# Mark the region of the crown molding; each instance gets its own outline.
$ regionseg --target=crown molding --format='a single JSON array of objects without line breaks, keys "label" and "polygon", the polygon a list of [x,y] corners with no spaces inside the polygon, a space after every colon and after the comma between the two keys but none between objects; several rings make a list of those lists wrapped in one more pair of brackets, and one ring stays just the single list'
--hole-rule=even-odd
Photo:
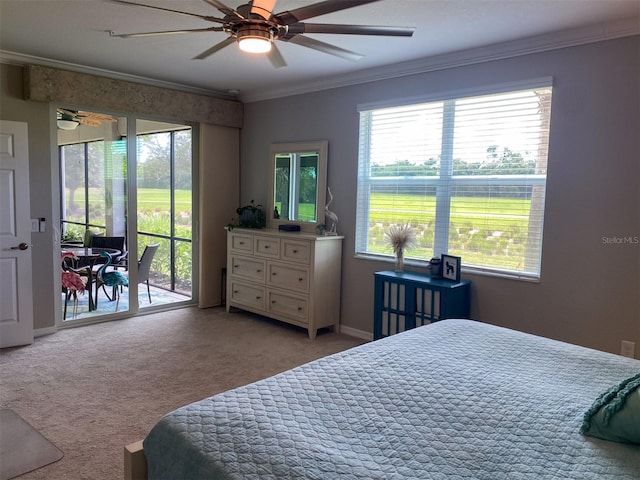
[{"label": "crown molding", "polygon": [[640,16],[617,21],[604,23],[494,44],[456,52],[428,57],[417,60],[363,70],[348,74],[330,77],[307,83],[247,93],[239,97],[245,103],[272,99],[383,80],[480,63],[526,55],[640,34]]},{"label": "crown molding", "polygon": [[245,93],[238,96],[229,92],[206,89],[76,64],[0,50],[0,62],[22,66],[31,64],[66,70],[175,90],[190,93],[226,99],[237,100],[247,103],[284,97],[412,75],[542,52],[640,34],[640,16],[611,22],[607,22],[505,42],[439,55],[432,56],[417,60],[378,67],[297,84]]},{"label": "crown molding", "polygon": [[238,100],[237,95],[226,92],[200,88],[146,77],[134,75],[67,62],[60,61],[3,50],[0,49],[0,63],[9,64],[19,66],[34,65],[65,70],[119,80],[189,93],[230,100]]}]

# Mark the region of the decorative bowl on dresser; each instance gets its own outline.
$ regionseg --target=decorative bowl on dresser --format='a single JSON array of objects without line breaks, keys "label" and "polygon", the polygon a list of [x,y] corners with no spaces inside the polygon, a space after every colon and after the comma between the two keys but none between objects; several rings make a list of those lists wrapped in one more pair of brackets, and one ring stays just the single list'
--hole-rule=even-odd
[{"label": "decorative bowl on dresser", "polygon": [[285,232],[274,229],[246,229],[238,227],[228,230],[227,247],[227,290],[226,309],[233,307],[259,314],[308,329],[309,339],[315,339],[318,328],[339,326],[340,307],[342,236],[321,236],[304,232]]}]

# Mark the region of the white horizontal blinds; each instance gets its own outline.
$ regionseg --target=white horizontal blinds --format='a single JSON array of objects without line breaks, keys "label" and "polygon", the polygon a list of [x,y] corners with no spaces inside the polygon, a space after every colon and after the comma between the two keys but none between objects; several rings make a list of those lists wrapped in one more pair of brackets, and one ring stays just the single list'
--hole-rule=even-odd
[{"label": "white horizontal blinds", "polygon": [[525,90],[456,100],[453,151],[454,164],[451,180],[451,214],[448,224],[448,253],[462,256],[464,264],[518,272],[539,273],[545,186],[546,180],[548,132],[551,91],[549,87],[538,90]]},{"label": "white horizontal blinds", "polygon": [[[435,195],[436,187],[432,181],[425,181],[424,176],[435,180],[439,174],[439,157],[441,145],[442,121],[442,102],[379,109],[362,113],[361,130],[365,132],[361,137],[361,166],[358,192],[366,193],[359,203],[368,202],[368,215],[358,215],[358,220],[366,223],[366,241],[361,246],[361,252],[390,254],[391,250],[384,234],[390,226],[410,222],[416,229],[418,247],[406,253],[408,257],[422,258],[430,254],[434,247]],[[362,158],[364,152],[368,152],[367,158]]]},{"label": "white horizontal blinds", "polygon": [[383,233],[392,225],[409,222],[416,228],[419,247],[406,256],[423,259],[446,253],[462,256],[465,266],[538,275],[540,268],[551,89],[550,82],[540,88],[401,106],[361,110],[356,253],[391,254]]}]

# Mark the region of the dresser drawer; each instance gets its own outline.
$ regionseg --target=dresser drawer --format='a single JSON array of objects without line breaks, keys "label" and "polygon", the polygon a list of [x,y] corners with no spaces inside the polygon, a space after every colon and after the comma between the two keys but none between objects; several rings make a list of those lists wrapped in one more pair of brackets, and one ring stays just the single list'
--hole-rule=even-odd
[{"label": "dresser drawer", "polygon": [[232,280],[230,294],[232,302],[262,310],[265,310],[265,289],[262,287],[240,283]]},{"label": "dresser drawer", "polygon": [[298,267],[280,263],[270,263],[268,264],[267,277],[267,285],[307,293],[309,290],[309,280],[310,276],[308,268]]},{"label": "dresser drawer", "polygon": [[254,246],[255,254],[263,257],[274,258],[279,258],[280,254],[280,240],[277,238],[256,236]]},{"label": "dresser drawer", "polygon": [[321,237],[305,232],[282,232],[276,229],[259,229],[235,228],[227,231],[226,296],[226,312],[235,307],[299,326],[307,330],[310,339],[314,339],[319,328],[335,326],[339,323],[340,303],[340,276],[342,236]]},{"label": "dresser drawer", "polygon": [[230,247],[232,251],[236,251],[249,254],[253,254],[253,236],[249,235],[235,233],[231,233],[230,236],[231,236]]},{"label": "dresser drawer", "polygon": [[268,291],[267,308],[271,313],[287,317],[303,323],[308,323],[308,300],[305,298],[292,296],[273,291]]},{"label": "dresser drawer", "polygon": [[262,283],[265,281],[265,276],[266,264],[264,260],[233,255],[231,258],[231,275],[233,276],[240,277]]},{"label": "dresser drawer", "polygon": [[299,263],[303,263],[306,265],[310,264],[311,254],[311,246],[310,242],[306,242],[282,239],[282,259],[288,261]]}]

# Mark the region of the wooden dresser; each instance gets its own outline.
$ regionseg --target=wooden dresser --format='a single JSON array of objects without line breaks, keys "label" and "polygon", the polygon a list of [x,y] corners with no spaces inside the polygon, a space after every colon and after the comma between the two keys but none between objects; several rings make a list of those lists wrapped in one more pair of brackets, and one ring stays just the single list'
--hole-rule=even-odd
[{"label": "wooden dresser", "polygon": [[308,329],[309,338],[314,339],[319,328],[339,325],[340,308],[342,236],[322,236],[301,232],[283,232],[273,229],[252,229],[234,228],[228,231],[227,246],[227,290],[226,307],[228,311],[233,307],[256,313]]}]

